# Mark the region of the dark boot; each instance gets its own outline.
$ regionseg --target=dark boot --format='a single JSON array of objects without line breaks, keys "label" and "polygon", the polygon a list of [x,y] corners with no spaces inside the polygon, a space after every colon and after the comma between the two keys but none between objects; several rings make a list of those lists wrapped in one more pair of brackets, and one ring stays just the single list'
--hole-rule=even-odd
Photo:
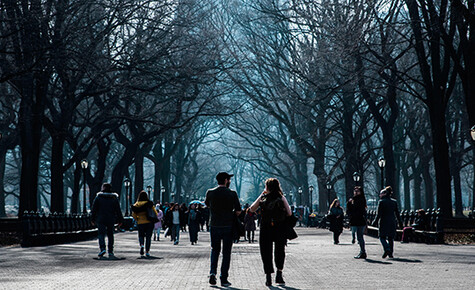
[{"label": "dark boot", "polygon": [[266,280],[265,285],[268,286],[272,286],[272,281],[271,274],[266,274]]},{"label": "dark boot", "polygon": [[358,259],[366,259],[367,258],[367,254],[365,253],[361,253],[353,258]]},{"label": "dark boot", "polygon": [[285,284],[285,281],[283,280],[282,271],[279,271],[279,269],[276,273],[276,283],[279,284]]}]

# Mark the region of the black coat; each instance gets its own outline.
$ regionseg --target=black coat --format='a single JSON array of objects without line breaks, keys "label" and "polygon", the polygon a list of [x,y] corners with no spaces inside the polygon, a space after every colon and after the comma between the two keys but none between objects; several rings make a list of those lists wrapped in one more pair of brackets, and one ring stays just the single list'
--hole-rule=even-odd
[{"label": "black coat", "polygon": [[396,218],[400,225],[402,224],[397,203],[395,199],[390,199],[392,198],[386,196],[381,198],[378,205],[377,211],[377,215],[375,219],[374,223],[379,223],[379,237],[390,237],[395,238],[397,226],[396,222]]},{"label": "black coat", "polygon": [[340,233],[343,231],[343,221],[344,213],[342,208],[340,207],[333,207],[335,208],[331,208],[329,213],[327,217],[330,223],[330,231]]},{"label": "black coat", "polygon": [[93,202],[92,211],[91,209],[92,220],[99,224],[106,224],[123,223],[123,217],[118,199],[118,194],[114,193],[99,192]]},{"label": "black coat", "polygon": [[354,202],[353,203],[349,202],[347,204],[347,213],[349,217],[349,220],[350,226],[363,226],[367,225],[366,216],[366,206],[365,197],[362,195],[358,195],[353,197],[352,198]]}]

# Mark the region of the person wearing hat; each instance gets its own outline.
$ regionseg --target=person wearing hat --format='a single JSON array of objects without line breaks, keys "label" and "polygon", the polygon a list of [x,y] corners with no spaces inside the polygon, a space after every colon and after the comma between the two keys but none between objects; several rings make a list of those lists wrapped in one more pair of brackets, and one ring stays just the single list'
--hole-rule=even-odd
[{"label": "person wearing hat", "polygon": [[222,244],[222,260],[220,277],[221,285],[228,288],[231,284],[228,280],[228,274],[230,263],[233,240],[232,226],[235,215],[239,215],[241,211],[241,207],[237,193],[229,188],[232,175],[225,172],[219,172],[216,176],[218,186],[207,191],[206,194],[205,204],[210,210],[210,227],[211,249],[211,261],[209,281],[211,285],[216,285],[217,266]]}]

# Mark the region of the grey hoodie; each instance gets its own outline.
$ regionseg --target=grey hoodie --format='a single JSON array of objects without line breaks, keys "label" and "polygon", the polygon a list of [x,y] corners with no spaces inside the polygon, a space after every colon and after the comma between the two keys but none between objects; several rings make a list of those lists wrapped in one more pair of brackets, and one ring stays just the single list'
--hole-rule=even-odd
[{"label": "grey hoodie", "polygon": [[99,192],[94,200],[91,213],[92,214],[92,218],[96,223],[103,224],[107,224],[122,223],[123,217],[120,207],[118,199],[118,194],[111,192]]}]

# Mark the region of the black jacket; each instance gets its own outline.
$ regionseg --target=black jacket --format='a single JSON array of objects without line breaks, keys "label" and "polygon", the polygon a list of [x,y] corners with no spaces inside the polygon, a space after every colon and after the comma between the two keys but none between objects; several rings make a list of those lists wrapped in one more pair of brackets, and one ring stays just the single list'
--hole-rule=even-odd
[{"label": "black jacket", "polygon": [[351,198],[354,200],[354,203],[348,202],[347,205],[347,213],[349,217],[349,220],[350,226],[364,226],[367,224],[366,217],[366,206],[365,197],[362,195],[358,195]]},{"label": "black jacket", "polygon": [[377,214],[374,223],[377,223],[379,220],[379,237],[395,237],[397,227],[396,220],[401,224],[402,224],[397,203],[395,199],[390,199],[392,198],[386,196],[381,198],[378,205]]},{"label": "black jacket", "polygon": [[123,216],[120,207],[118,199],[118,195],[115,193],[99,192],[94,200],[91,213],[92,215],[92,220],[99,224],[106,224],[123,223]]}]

